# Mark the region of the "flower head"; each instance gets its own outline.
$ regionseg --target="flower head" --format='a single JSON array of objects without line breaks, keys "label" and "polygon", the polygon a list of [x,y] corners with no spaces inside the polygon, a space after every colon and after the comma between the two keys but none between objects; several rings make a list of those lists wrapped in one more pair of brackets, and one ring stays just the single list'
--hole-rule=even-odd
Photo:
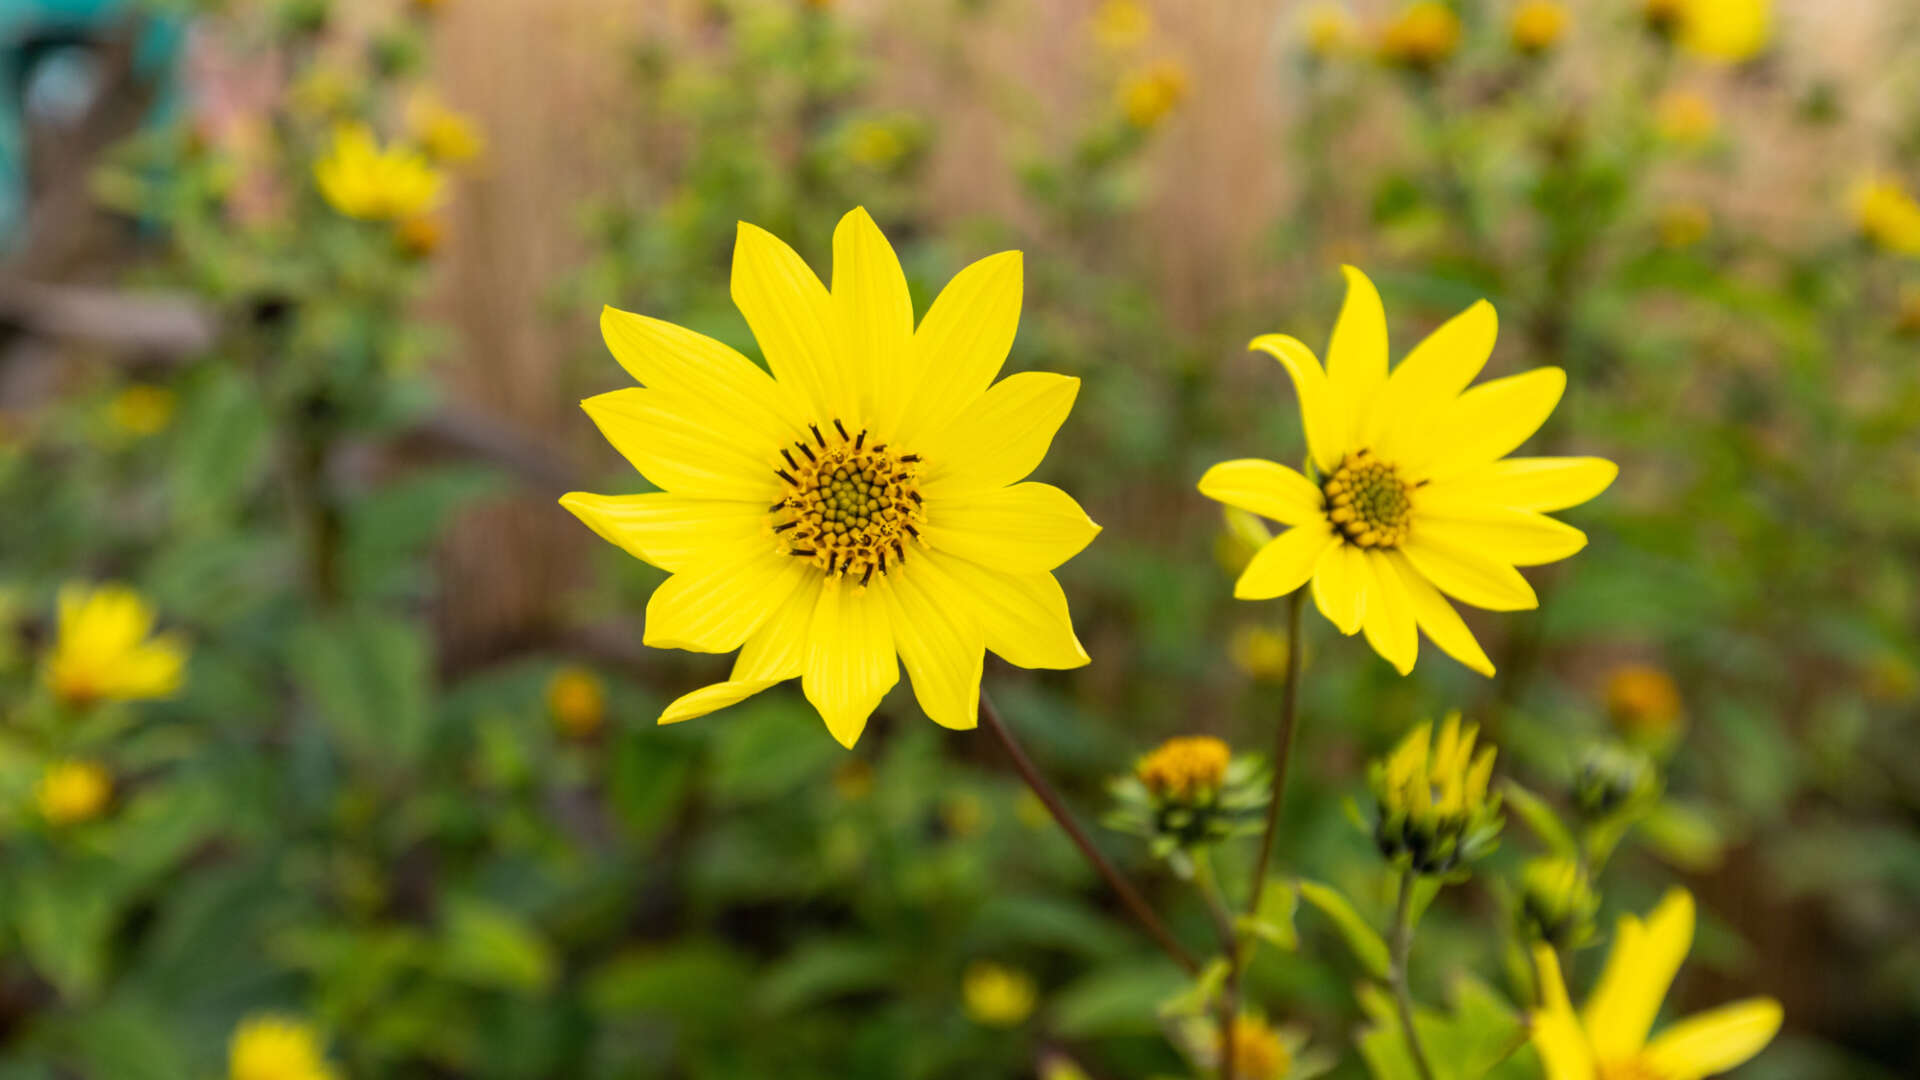
[{"label": "flower head", "polygon": [[1899,180],[1886,174],[1864,178],[1854,186],[1851,195],[1851,204],[1856,226],[1863,236],[1883,250],[1902,255],[1920,256],[1920,205]]},{"label": "flower head", "polygon": [[1300,35],[1307,52],[1313,57],[1324,59],[1337,55],[1350,47],[1357,35],[1357,25],[1353,16],[1345,5],[1334,0],[1320,0],[1303,8],[1299,17]]},{"label": "flower head", "polygon": [[[1236,1074],[1249,1080],[1283,1080],[1293,1068],[1293,1053],[1281,1034],[1264,1021],[1254,1016],[1243,1014],[1235,1017],[1230,1030]],[[1219,1036],[1216,1028],[1213,1035],[1212,1058],[1219,1061]]]},{"label": "flower head", "polygon": [[325,1059],[321,1040],[316,1030],[308,1023],[284,1016],[261,1015],[248,1018],[236,1028],[229,1045],[229,1080],[337,1080],[339,1074]]},{"label": "flower head", "polygon": [[1685,146],[1699,146],[1711,140],[1718,127],[1717,111],[1712,100],[1696,91],[1676,89],[1662,94],[1655,103],[1654,126],[1658,135],[1666,141]]},{"label": "flower head", "polygon": [[1160,798],[1190,801],[1205,801],[1220,788],[1226,776],[1231,756],[1229,747],[1223,740],[1210,736],[1185,736],[1170,739],[1136,763],[1136,775],[1153,795]]},{"label": "flower head", "polygon": [[125,387],[116,394],[108,405],[108,418],[114,427],[125,434],[138,438],[153,435],[165,429],[171,423],[177,402],[177,396],[171,388],[145,383],[135,383]]},{"label": "flower head", "polygon": [[1569,21],[1567,10],[1554,0],[1524,0],[1512,12],[1509,22],[1509,35],[1515,50],[1528,54],[1541,54],[1554,47],[1564,35]]},{"label": "flower head", "polygon": [[1154,27],[1152,14],[1142,0],[1105,0],[1094,12],[1091,23],[1092,34],[1099,45],[1111,51],[1122,52],[1139,46],[1152,34]]},{"label": "flower head", "polygon": [[441,196],[442,175],[417,151],[397,146],[382,148],[366,124],[348,123],[335,126],[328,151],[314,165],[315,180],[326,201],[339,213],[362,220],[395,221],[417,216],[434,206]]},{"label": "flower head", "polygon": [[1649,664],[1635,663],[1620,666],[1609,674],[1605,689],[1607,708],[1617,728],[1630,738],[1640,742],[1663,743],[1675,734],[1682,720],[1682,705],[1678,688],[1673,679],[1664,669]]},{"label": "flower head", "polygon": [[1380,54],[1387,62],[1419,70],[1429,69],[1449,59],[1459,47],[1462,31],[1460,19],[1452,9],[1438,0],[1416,0],[1400,10],[1383,28],[1380,39]]},{"label": "flower head", "polygon": [[415,142],[431,161],[448,164],[469,162],[484,152],[485,140],[478,127],[471,118],[446,106],[437,96],[424,92],[416,95],[407,103],[406,117],[408,128]]},{"label": "flower head", "polygon": [[48,765],[34,788],[35,805],[44,821],[56,827],[74,824],[94,819],[104,811],[111,797],[112,783],[108,772],[98,762],[83,760],[62,760]]},{"label": "flower head", "polygon": [[1760,54],[1767,46],[1771,38],[1773,0],[1679,0],[1677,17],[1674,21],[1679,43],[1683,49],[1701,58],[1727,63],[1742,63]]},{"label": "flower head", "polygon": [[1571,1006],[1554,948],[1544,942],[1533,946],[1544,1006],[1531,1017],[1532,1041],[1551,1080],[1698,1080],[1735,1068],[1761,1051],[1779,1029],[1783,1010],[1773,998],[1753,998],[1696,1015],[1669,1027],[1656,1037],[1648,1038],[1663,1000],[1691,945],[1695,916],[1693,898],[1683,889],[1673,889],[1645,921],[1630,915],[1620,920],[1608,961],[1591,997],[1577,1015]]},{"label": "flower head", "polygon": [[1447,717],[1436,740],[1431,723],[1421,725],[1408,734],[1387,758],[1370,766],[1369,779],[1378,807],[1373,839],[1383,855],[1396,863],[1404,860],[1419,874],[1445,874],[1491,850],[1501,826],[1499,795],[1489,793],[1495,750],[1490,745],[1475,752],[1477,725],[1463,725],[1457,711]]},{"label": "flower head", "polygon": [[703,716],[796,676],[835,738],[851,747],[905,663],[921,708],[937,723],[960,730],[974,727],[984,649],[1026,668],[1073,668],[1088,662],[1052,571],[1088,544],[1099,529],[1067,494],[1049,485],[1020,481],[1038,465],[1075,398],[1079,380],[1049,373],[1019,373],[994,383],[1014,336],[1022,294],[1019,253],[993,255],[960,271],[916,327],[906,279],[890,245],[864,210],[855,209],[835,229],[832,291],[779,239],[743,222],[736,243],[732,293],[767,357],[772,376],[722,343],[661,321],[607,308],[601,328],[617,360],[646,386],[605,393],[582,404],[608,438],[662,493],[624,496],[569,493],[560,502],[607,540],[672,574],[647,604],[645,644],[703,652],[741,651],[729,679],[670,703],[662,724]]},{"label": "flower head", "polygon": [[1418,646],[1416,626],[1458,661],[1490,677],[1494,667],[1443,594],[1494,611],[1536,608],[1535,593],[1516,569],[1570,557],[1586,544],[1585,534],[1544,514],[1585,502],[1609,486],[1618,469],[1599,458],[1503,458],[1540,428],[1562,394],[1566,376],[1560,368],[1541,368],[1467,388],[1491,354],[1496,332],[1495,310],[1481,300],[1422,340],[1389,375],[1386,323],[1379,296],[1367,277],[1349,266],[1347,299],[1334,331],[1325,370],[1303,342],[1273,333],[1251,342],[1286,366],[1299,398],[1315,479],[1272,461],[1244,459],[1217,464],[1199,481],[1202,494],[1291,526],[1257,553],[1234,585],[1239,599],[1270,599],[1309,585],[1319,610],[1346,635],[1363,631],[1372,647],[1404,674],[1414,667]]},{"label": "flower head", "polygon": [[137,592],[117,584],[94,587],[70,585],[61,590],[58,602],[58,629],[56,642],[46,662],[45,677],[55,696],[67,705],[81,707],[102,702],[159,699],[173,696],[181,686],[186,658],[185,645],[176,634],[151,635],[156,615]]},{"label": "flower head", "polygon": [[1009,1028],[1019,1026],[1032,1014],[1038,997],[1038,989],[1033,979],[1024,972],[992,962],[978,961],[969,966],[963,976],[962,995],[966,1013],[974,1022],[989,1027]]},{"label": "flower head", "polygon": [[1120,107],[1128,122],[1140,129],[1153,129],[1185,99],[1190,84],[1185,66],[1173,60],[1160,60],[1141,68],[1123,80],[1118,90]]},{"label": "flower head", "polygon": [[591,669],[571,664],[556,671],[547,684],[546,697],[549,714],[555,726],[563,733],[574,738],[587,738],[597,732],[603,724],[605,715],[605,686]]}]

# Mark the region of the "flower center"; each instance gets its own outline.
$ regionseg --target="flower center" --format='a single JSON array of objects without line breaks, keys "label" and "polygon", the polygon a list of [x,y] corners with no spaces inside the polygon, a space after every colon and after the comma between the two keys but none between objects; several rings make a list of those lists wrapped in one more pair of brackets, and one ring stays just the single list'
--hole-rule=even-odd
[{"label": "flower center", "polygon": [[1410,493],[1413,487],[1402,480],[1394,466],[1374,458],[1368,449],[1347,455],[1322,487],[1330,519],[1348,542],[1367,548],[1396,547],[1406,539],[1410,514]]},{"label": "flower center", "polygon": [[923,501],[914,486],[921,460],[917,454],[899,454],[883,443],[869,443],[866,429],[851,435],[841,421],[831,424],[836,438],[829,438],[818,425],[809,425],[813,441],[796,441],[791,449],[781,450],[782,462],[774,471],[787,486],[786,496],[770,508],[780,518],[773,527],[793,556],[807,560],[831,575],[857,576],[863,585],[905,559],[907,538],[919,539],[918,525],[924,523]]}]

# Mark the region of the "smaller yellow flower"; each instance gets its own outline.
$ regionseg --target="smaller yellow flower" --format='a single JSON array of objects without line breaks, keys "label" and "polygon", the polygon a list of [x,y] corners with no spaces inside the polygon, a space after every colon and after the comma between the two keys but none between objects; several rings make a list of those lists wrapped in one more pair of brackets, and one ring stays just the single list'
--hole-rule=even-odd
[{"label": "smaller yellow flower", "polygon": [[1782,1010],[1776,999],[1757,997],[1711,1010],[1671,1025],[1653,1039],[1648,1039],[1661,1004],[1692,943],[1695,918],[1693,898],[1683,889],[1673,889],[1645,921],[1630,915],[1620,919],[1609,958],[1591,997],[1577,1015],[1571,1005],[1554,948],[1544,943],[1534,945],[1535,966],[1540,975],[1543,1007],[1532,1015],[1531,1038],[1550,1080],[1696,1080],[1726,1072],[1751,1059],[1768,1044],[1781,1026]]},{"label": "smaller yellow flower", "polygon": [[58,602],[58,637],[46,662],[45,679],[57,698],[69,706],[82,707],[101,702],[159,699],[173,696],[181,686],[186,658],[185,644],[177,635],[166,634],[150,637],[156,614],[136,592],[123,586],[107,585],[94,588],[73,584],[61,589]]},{"label": "smaller yellow flower", "polygon": [[1655,104],[1654,121],[1655,129],[1660,138],[1672,143],[1689,146],[1699,146],[1712,139],[1718,129],[1718,116],[1714,103],[1702,94],[1691,90],[1677,89],[1662,94]]},{"label": "smaller yellow flower", "polygon": [[339,1075],[325,1059],[320,1036],[311,1024],[292,1018],[274,1015],[257,1015],[243,1021],[231,1037],[229,1048],[229,1080],[338,1080]]},{"label": "smaller yellow flower", "polygon": [[1544,941],[1557,948],[1576,947],[1586,941],[1593,932],[1592,921],[1599,908],[1599,898],[1592,888],[1583,869],[1576,860],[1560,857],[1543,857],[1530,860],[1522,869],[1520,920],[1522,931],[1532,940]]},{"label": "smaller yellow flower", "polygon": [[1212,736],[1185,736],[1170,739],[1136,763],[1136,775],[1154,797],[1181,801],[1204,800],[1223,785],[1231,756],[1230,749],[1224,741]]},{"label": "smaller yellow flower", "polygon": [[484,152],[485,140],[478,127],[470,117],[448,107],[435,95],[421,91],[409,101],[406,112],[408,130],[419,147],[434,162],[448,164],[472,161]]},{"label": "smaller yellow flower", "polygon": [[1513,12],[1509,24],[1510,40],[1517,51],[1528,54],[1541,54],[1553,47],[1563,38],[1569,22],[1568,11],[1553,0],[1524,0]]},{"label": "smaller yellow flower", "polygon": [[977,961],[969,966],[963,976],[962,993],[966,1014],[976,1023],[987,1027],[1008,1028],[1019,1026],[1032,1014],[1038,999],[1038,989],[1033,979],[1022,971],[988,961]]},{"label": "smaller yellow flower", "polygon": [[1701,58],[1728,63],[1742,63],[1759,55],[1767,46],[1771,37],[1773,0],[1683,0],[1678,5],[1677,31],[1680,47]]},{"label": "smaller yellow flower", "polygon": [[1605,693],[1608,710],[1616,726],[1629,738],[1642,742],[1664,742],[1675,734],[1682,719],[1682,705],[1678,687],[1667,672],[1653,665],[1636,663],[1619,666],[1608,676]]},{"label": "smaller yellow flower", "polygon": [[1370,766],[1369,780],[1379,806],[1374,838],[1380,852],[1391,861],[1405,860],[1419,874],[1445,874],[1491,850],[1500,828],[1499,797],[1489,791],[1496,750],[1489,745],[1475,753],[1478,725],[1462,723],[1458,711],[1448,714],[1436,739],[1431,723],[1422,724],[1407,735],[1387,758]]},{"label": "smaller yellow flower", "polygon": [[112,781],[106,770],[98,762],[83,760],[63,760],[48,765],[37,784],[34,793],[35,804],[41,816],[48,824],[58,827],[80,823],[100,817],[111,797]]},{"label": "smaller yellow flower", "polygon": [[1851,203],[1856,227],[1870,242],[1887,251],[1903,255],[1920,256],[1920,205],[1898,179],[1885,175],[1873,175],[1857,183],[1852,192]]},{"label": "smaller yellow flower", "polygon": [[173,417],[177,402],[176,394],[170,388],[149,384],[132,384],[119,391],[109,403],[107,411],[108,418],[113,427],[126,435],[141,438],[156,434],[168,427]]},{"label": "smaller yellow flower", "polygon": [[1438,0],[1417,0],[1403,8],[1385,25],[1380,38],[1380,53],[1390,63],[1416,69],[1429,69],[1452,57],[1460,43],[1462,30],[1459,18],[1453,10]]},{"label": "smaller yellow flower", "polygon": [[382,148],[365,124],[349,123],[335,126],[329,150],[314,164],[314,177],[323,196],[333,208],[344,215],[362,220],[393,221],[419,216],[438,202],[442,189],[442,175],[417,151],[397,146]]},{"label": "smaller yellow flower", "polygon": [[1347,51],[1352,45],[1358,34],[1357,25],[1351,13],[1344,5],[1333,0],[1322,0],[1303,9],[1300,16],[1300,33],[1307,52],[1316,58],[1327,59]]},{"label": "smaller yellow flower", "polygon": [[[1246,1080],[1283,1080],[1293,1068],[1293,1054],[1280,1034],[1264,1021],[1249,1015],[1235,1017],[1231,1032],[1235,1075]],[[1216,1029],[1212,1035],[1211,1054],[1217,1062],[1219,1056],[1219,1037]]]},{"label": "smaller yellow flower", "polygon": [[854,127],[849,140],[848,154],[856,163],[876,169],[884,169],[898,162],[907,152],[907,142],[893,125],[874,120],[865,120]]},{"label": "smaller yellow flower", "polygon": [[1659,213],[1657,227],[1661,246],[1671,250],[1683,250],[1697,245],[1709,235],[1712,225],[1711,213],[1703,206],[1693,202],[1679,202],[1664,207]]},{"label": "smaller yellow flower", "polygon": [[556,728],[569,737],[580,739],[591,737],[601,728],[605,717],[605,685],[594,672],[582,666],[566,666],[557,670],[549,680],[546,691],[548,712]]},{"label": "smaller yellow flower", "polygon": [[1289,650],[1287,637],[1284,632],[1268,626],[1257,624],[1244,624],[1235,629],[1229,641],[1229,654],[1235,666],[1244,674],[1257,681],[1278,681],[1285,677]]},{"label": "smaller yellow flower", "polygon": [[1186,98],[1189,88],[1189,78],[1186,68],[1175,60],[1160,60],[1138,70],[1123,81],[1119,88],[1119,104],[1128,121],[1139,129],[1153,129]]},{"label": "smaller yellow flower", "polygon": [[1154,27],[1152,15],[1146,5],[1137,0],[1106,0],[1096,11],[1091,21],[1092,34],[1099,46],[1114,52],[1123,52],[1139,46],[1152,34]]}]

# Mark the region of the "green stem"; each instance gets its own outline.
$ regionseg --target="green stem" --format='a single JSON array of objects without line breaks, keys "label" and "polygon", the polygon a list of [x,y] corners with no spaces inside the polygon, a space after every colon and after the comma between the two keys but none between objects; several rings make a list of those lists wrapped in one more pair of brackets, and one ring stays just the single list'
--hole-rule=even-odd
[{"label": "green stem", "polygon": [[1296,590],[1289,598],[1286,666],[1283,685],[1281,719],[1276,730],[1273,763],[1272,793],[1267,810],[1264,829],[1246,911],[1250,915],[1257,914],[1262,898],[1280,820],[1297,723],[1299,678],[1302,648],[1301,634],[1303,601],[1306,589]]},{"label": "green stem", "polygon": [[1422,1080],[1434,1080],[1434,1073],[1426,1056],[1417,1031],[1408,979],[1408,964],[1413,934],[1412,895],[1418,876],[1410,866],[1402,875],[1393,927],[1391,951],[1390,983],[1410,1056]]},{"label": "green stem", "polygon": [[1223,996],[1217,1011],[1220,1043],[1220,1080],[1235,1080],[1237,1073],[1236,1050],[1233,1038],[1234,1022],[1240,1007],[1240,951],[1232,917],[1218,884],[1209,853],[1204,848],[1193,852],[1196,884],[1203,897],[1220,939],[1228,967]]}]

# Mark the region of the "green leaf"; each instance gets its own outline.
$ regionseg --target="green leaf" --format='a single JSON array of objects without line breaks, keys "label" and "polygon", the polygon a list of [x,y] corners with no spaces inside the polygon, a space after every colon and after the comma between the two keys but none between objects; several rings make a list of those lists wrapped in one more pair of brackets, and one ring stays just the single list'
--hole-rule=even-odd
[{"label": "green leaf", "polygon": [[[1414,1021],[1435,1080],[1480,1080],[1510,1058],[1524,1041],[1525,1025],[1520,1015],[1498,994],[1472,976],[1462,976],[1452,985],[1453,1010],[1447,1014],[1415,1004]],[[1370,1022],[1357,1037],[1362,1056],[1375,1080],[1419,1080],[1395,1005],[1387,989],[1370,984],[1359,991],[1360,1006]]]},{"label": "green leaf", "polygon": [[1312,904],[1333,921],[1355,956],[1370,973],[1379,978],[1386,978],[1390,964],[1390,955],[1386,942],[1358,913],[1344,895],[1328,885],[1303,879],[1296,884],[1300,897]]},{"label": "green leaf", "polygon": [[1516,811],[1538,837],[1557,855],[1568,858],[1579,858],[1579,851],[1572,835],[1547,803],[1523,786],[1510,779],[1504,781],[1502,790],[1507,805]]},{"label": "green leaf", "polygon": [[113,928],[116,908],[107,873],[83,865],[46,869],[23,880],[14,896],[19,906],[13,917],[22,944],[33,967],[67,998],[89,999],[101,986],[105,973],[107,940]]},{"label": "green leaf", "polygon": [[1159,1005],[1187,987],[1182,973],[1162,961],[1133,961],[1104,966],[1072,983],[1054,999],[1054,1030],[1063,1037],[1076,1038],[1153,1034],[1159,1032]]},{"label": "green leaf", "polygon": [[775,1016],[800,1009],[817,1002],[854,992],[880,988],[892,982],[896,969],[893,954],[883,945],[851,938],[817,941],[802,945],[772,967],[759,986],[757,1004]]},{"label": "green leaf", "polygon": [[447,900],[437,967],[448,976],[478,986],[524,991],[542,991],[552,984],[557,963],[547,942],[516,913],[477,898],[455,898]]},{"label": "green leaf", "polygon": [[1647,845],[1667,861],[1684,870],[1698,873],[1714,869],[1721,861],[1727,843],[1718,825],[1703,809],[1668,800],[1658,804],[1640,824],[1641,834]]},{"label": "green leaf", "polygon": [[432,677],[427,640],[419,626],[370,614],[352,614],[315,620],[297,628],[291,636],[287,660],[297,686],[314,705],[328,728],[349,751],[370,761],[410,763],[424,751],[430,734]]},{"label": "green leaf", "polygon": [[1259,909],[1253,914],[1239,917],[1235,925],[1239,933],[1252,936],[1283,951],[1292,952],[1298,948],[1298,937],[1295,922],[1299,896],[1291,882],[1277,878],[1269,880],[1262,894]]},{"label": "green leaf", "polygon": [[746,960],[721,942],[696,940],[658,949],[639,949],[620,954],[592,974],[586,982],[585,997],[589,1007],[603,1017],[627,1021],[639,1015],[665,1016],[698,1028],[736,1030],[742,1001],[747,999],[753,977]]},{"label": "green leaf", "polygon": [[1188,987],[1162,1003],[1158,1012],[1163,1016],[1201,1016],[1207,1014],[1231,971],[1231,967],[1225,957],[1215,957],[1191,981]]}]

